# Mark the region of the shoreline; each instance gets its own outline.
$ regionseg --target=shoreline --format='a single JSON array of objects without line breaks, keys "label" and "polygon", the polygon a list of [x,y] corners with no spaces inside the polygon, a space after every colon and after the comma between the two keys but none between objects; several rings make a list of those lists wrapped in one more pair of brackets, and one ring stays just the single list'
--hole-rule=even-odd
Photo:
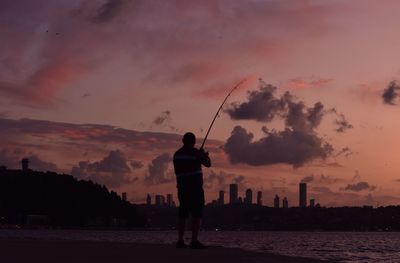
[{"label": "shoreline", "polygon": [[181,249],[176,249],[173,244],[169,245],[157,244],[148,244],[117,242],[99,241],[77,241],[55,240],[47,240],[20,238],[0,238],[1,257],[4,262],[10,262],[17,263],[21,262],[62,263],[86,263],[90,262],[105,263],[146,262],[150,263],[163,262],[185,263],[189,262],[194,263],[219,263],[223,262],[236,263],[256,263],[261,262],[278,263],[312,263],[331,262],[316,259],[286,256],[261,252],[248,251],[237,248],[211,247],[205,250]]},{"label": "shoreline", "polygon": [[[0,225],[0,231],[4,230],[6,231],[10,230],[13,231],[25,231],[23,230],[32,231],[40,230],[50,231],[54,230],[59,231],[120,231],[143,232],[162,231],[168,232],[169,231],[177,231],[177,228],[159,228],[155,227],[151,228],[141,227],[132,228],[122,227],[76,227],[54,226],[21,226],[17,225],[9,226],[4,226]],[[400,230],[321,230],[323,229],[316,230],[312,229],[308,230],[307,229],[301,230],[275,230],[253,229],[220,229],[216,230],[212,228],[202,228],[201,232],[273,232],[308,233],[400,233]]]}]

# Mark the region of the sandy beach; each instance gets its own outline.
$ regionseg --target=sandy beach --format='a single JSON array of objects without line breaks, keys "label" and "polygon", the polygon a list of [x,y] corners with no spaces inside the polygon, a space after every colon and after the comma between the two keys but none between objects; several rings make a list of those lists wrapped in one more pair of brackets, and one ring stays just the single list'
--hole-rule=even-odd
[{"label": "sandy beach", "polygon": [[300,263],[327,262],[311,259],[282,256],[265,253],[251,252],[237,249],[218,247],[212,247],[206,250],[176,249],[173,246],[165,245],[104,242],[76,241],[48,241],[29,239],[3,239],[0,240],[1,256],[2,262],[9,263],[30,262],[53,263],[86,263],[90,262],[103,263],[122,263],[143,262],[150,263],[154,262],[195,263],[212,263],[222,262],[237,263],[242,262],[248,263],[265,262]]}]

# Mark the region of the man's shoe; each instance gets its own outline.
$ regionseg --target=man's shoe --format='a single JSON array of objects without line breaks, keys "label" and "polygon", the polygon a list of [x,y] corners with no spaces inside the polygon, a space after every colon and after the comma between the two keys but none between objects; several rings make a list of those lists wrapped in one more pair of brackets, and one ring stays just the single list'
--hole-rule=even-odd
[{"label": "man's shoe", "polygon": [[187,245],[183,242],[185,241],[178,241],[176,244],[176,248],[187,248]]},{"label": "man's shoe", "polygon": [[189,246],[190,248],[195,249],[207,249],[207,246],[206,246],[200,242],[198,241],[192,241]]}]

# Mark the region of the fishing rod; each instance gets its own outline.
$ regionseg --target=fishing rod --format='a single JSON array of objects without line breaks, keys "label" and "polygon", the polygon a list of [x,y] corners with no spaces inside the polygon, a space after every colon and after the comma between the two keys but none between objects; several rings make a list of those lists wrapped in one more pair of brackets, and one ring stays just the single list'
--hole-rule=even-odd
[{"label": "fishing rod", "polygon": [[234,90],[235,90],[246,81],[247,81],[247,78],[246,78],[242,80],[239,83],[233,87],[227,95],[218,109],[209,127],[205,137],[204,138],[202,143],[200,149],[203,149],[204,146],[209,134],[214,123],[216,119],[219,115],[219,112],[222,110],[223,106],[228,99],[230,97]]}]

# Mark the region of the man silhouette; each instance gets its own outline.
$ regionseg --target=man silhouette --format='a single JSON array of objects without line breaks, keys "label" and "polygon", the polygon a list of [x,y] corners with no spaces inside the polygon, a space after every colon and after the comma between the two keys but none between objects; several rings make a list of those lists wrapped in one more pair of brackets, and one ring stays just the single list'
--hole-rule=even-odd
[{"label": "man silhouette", "polygon": [[186,224],[186,220],[191,214],[192,222],[192,240],[189,246],[195,249],[202,249],[207,248],[198,239],[198,235],[202,219],[205,200],[204,196],[202,166],[211,167],[211,162],[208,153],[201,149],[195,148],[196,138],[193,133],[188,132],[184,134],[182,139],[183,145],[180,149],[175,152],[173,160],[176,177],[179,203],[178,238],[176,245],[177,248],[186,248],[187,246],[184,242],[183,238]]}]

